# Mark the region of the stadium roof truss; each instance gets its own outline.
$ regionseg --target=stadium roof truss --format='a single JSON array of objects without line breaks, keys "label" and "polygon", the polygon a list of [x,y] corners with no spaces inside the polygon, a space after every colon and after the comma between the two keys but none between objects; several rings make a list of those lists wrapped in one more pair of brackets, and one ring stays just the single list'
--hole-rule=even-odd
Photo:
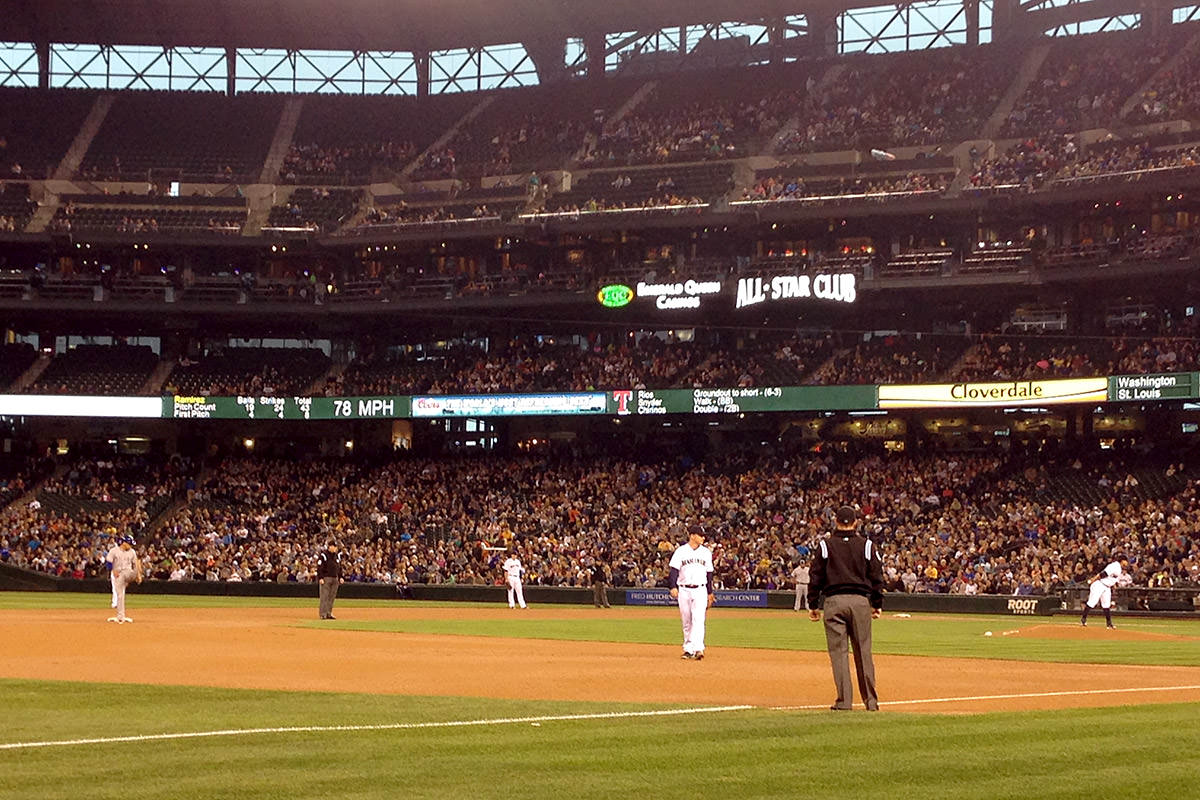
[{"label": "stadium roof truss", "polygon": [[123,46],[95,44],[55,44],[50,47],[49,78],[51,86],[70,88],[113,89],[162,89],[196,91],[225,91],[227,77],[226,52],[218,48]]},{"label": "stadium roof truss", "polygon": [[994,39],[1072,34],[1150,26],[1156,29],[1200,18],[1195,0],[931,0],[878,4],[832,0],[612,0],[601,4],[569,0],[237,0],[5,0],[9,13],[0,19],[0,86],[22,86],[219,91],[326,92],[361,94],[432,94],[531,85],[587,74],[667,72],[690,68],[771,63],[850,52],[888,52],[986,43]]}]

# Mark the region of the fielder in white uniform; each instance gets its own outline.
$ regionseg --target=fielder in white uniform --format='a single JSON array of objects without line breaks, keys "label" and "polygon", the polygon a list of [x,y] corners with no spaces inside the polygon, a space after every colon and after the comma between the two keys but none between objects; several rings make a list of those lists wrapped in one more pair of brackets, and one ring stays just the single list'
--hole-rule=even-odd
[{"label": "fielder in white uniform", "polygon": [[1111,615],[1112,589],[1119,581],[1123,573],[1123,567],[1127,568],[1128,562],[1123,559],[1117,559],[1105,566],[1099,576],[1090,583],[1089,596],[1081,617],[1081,625],[1086,626],[1089,611],[1099,605],[1104,610],[1107,626],[1110,630],[1115,628]]},{"label": "fielder in white uniform", "polygon": [[506,576],[508,601],[509,608],[513,608],[518,604],[523,609],[527,607],[523,596],[522,575],[525,570],[515,553],[503,562],[502,568]]},{"label": "fielder in white uniform", "polygon": [[795,590],[794,611],[798,612],[808,607],[808,588],[810,580],[810,569],[806,564],[801,563],[794,568],[791,575],[795,583]]},{"label": "fielder in white uniform", "polygon": [[704,656],[705,622],[707,608],[713,604],[712,584],[714,569],[712,553],[704,544],[705,533],[701,525],[691,525],[688,530],[688,542],[678,547],[674,552],[669,563],[669,578],[670,594],[673,599],[677,599],[680,610],[684,641],[682,658],[686,660],[702,660]]},{"label": "fielder in white uniform", "polygon": [[132,618],[128,617],[125,612],[125,596],[128,585],[136,581],[140,583],[142,579],[142,569],[140,560],[132,547],[133,541],[132,537],[126,536],[120,540],[119,545],[114,545],[107,554],[106,559],[112,566],[111,578],[116,592],[117,606],[117,613],[115,617],[110,617],[108,621],[120,623],[133,622]]}]

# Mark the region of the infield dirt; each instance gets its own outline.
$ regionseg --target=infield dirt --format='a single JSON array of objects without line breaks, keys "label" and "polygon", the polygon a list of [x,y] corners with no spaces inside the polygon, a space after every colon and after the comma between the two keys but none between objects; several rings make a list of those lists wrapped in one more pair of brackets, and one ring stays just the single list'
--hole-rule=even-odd
[{"label": "infield dirt", "polygon": [[[299,627],[312,617],[300,609],[142,609],[129,626],[106,623],[107,608],[92,610],[0,611],[0,677],[265,689],[705,705],[745,704],[766,707],[823,707],[833,699],[828,660],[824,653],[712,647],[703,662],[681,661],[675,646],[368,632]],[[876,655],[880,693],[886,709],[945,713],[1121,705],[1129,703],[1200,701],[1200,667],[1115,666]],[[510,618],[510,609],[414,608],[355,608],[345,612],[357,619]],[[1035,625],[1017,630],[1017,635],[1042,637],[1104,635],[1134,641],[1148,634]],[[525,619],[595,619],[595,610],[559,607],[519,611]],[[658,613],[677,620],[674,610],[637,610],[637,614]]]}]

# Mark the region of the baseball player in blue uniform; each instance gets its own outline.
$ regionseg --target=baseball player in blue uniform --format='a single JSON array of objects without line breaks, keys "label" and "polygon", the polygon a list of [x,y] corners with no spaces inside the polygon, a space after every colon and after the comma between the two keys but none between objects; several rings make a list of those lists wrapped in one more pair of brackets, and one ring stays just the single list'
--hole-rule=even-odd
[{"label": "baseball player in blue uniform", "polygon": [[669,578],[670,596],[678,601],[681,617],[684,641],[682,658],[686,660],[703,660],[705,650],[705,630],[706,610],[714,603],[713,584],[714,567],[712,552],[704,545],[705,531],[701,525],[690,525],[688,531],[688,542],[679,546],[674,552],[669,563]]},{"label": "baseball player in blue uniform", "polygon": [[1105,566],[1099,575],[1090,583],[1088,599],[1083,609],[1081,620],[1081,625],[1086,626],[1089,611],[1099,605],[1104,611],[1108,630],[1115,628],[1111,617],[1112,589],[1119,581],[1123,573],[1123,568],[1128,568],[1128,562],[1123,559],[1117,559]]}]

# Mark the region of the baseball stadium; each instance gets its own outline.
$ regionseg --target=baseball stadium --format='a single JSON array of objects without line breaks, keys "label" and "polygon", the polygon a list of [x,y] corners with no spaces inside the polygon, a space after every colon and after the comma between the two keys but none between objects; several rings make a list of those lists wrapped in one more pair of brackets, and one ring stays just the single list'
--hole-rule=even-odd
[{"label": "baseball stadium", "polygon": [[5,0],[0,6],[0,497],[0,798],[615,798],[1190,798],[1200,795],[1200,7],[1187,0],[648,0],[88,0]]}]

